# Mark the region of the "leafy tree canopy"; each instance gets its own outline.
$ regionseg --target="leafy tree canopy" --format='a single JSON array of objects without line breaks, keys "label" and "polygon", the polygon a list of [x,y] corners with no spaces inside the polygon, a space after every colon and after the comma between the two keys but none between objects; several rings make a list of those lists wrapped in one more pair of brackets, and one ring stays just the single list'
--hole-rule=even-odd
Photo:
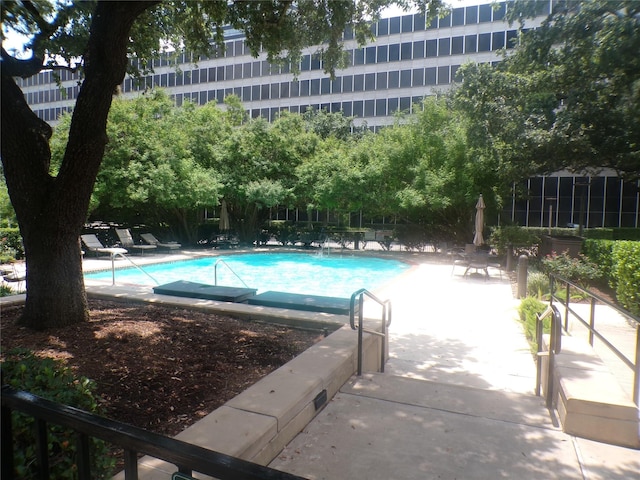
[{"label": "leafy tree canopy", "polygon": [[[630,0],[567,0],[556,4],[553,11],[538,28],[523,32],[516,49],[506,51],[505,59],[494,67],[487,65],[466,65],[460,71],[463,81],[456,94],[458,102],[472,120],[471,138],[475,146],[482,146],[485,156],[498,156],[501,169],[506,173],[518,177],[566,169],[578,171],[608,167],[629,178],[637,178],[640,174],[640,9],[640,3]],[[540,1],[518,0],[509,7],[509,20],[527,26],[527,17],[540,13]]]}]

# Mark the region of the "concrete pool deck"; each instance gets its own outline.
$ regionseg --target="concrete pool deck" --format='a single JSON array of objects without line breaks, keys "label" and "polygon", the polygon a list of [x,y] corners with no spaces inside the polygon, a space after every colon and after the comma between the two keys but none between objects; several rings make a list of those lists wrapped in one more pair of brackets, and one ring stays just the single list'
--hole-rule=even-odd
[{"label": "concrete pool deck", "polygon": [[[586,440],[563,433],[545,408],[543,399],[534,396],[535,366],[519,322],[509,280],[492,276],[488,281],[451,274],[451,264],[428,263],[429,256],[407,254],[418,266],[375,295],[392,301],[393,317],[390,332],[389,358],[384,374],[368,373],[359,378],[352,375],[355,333],[345,326],[318,344],[310,357],[297,362],[248,392],[244,397],[233,399],[205,423],[181,434],[181,439],[207,443],[213,438],[221,446],[215,450],[235,449],[241,456],[311,479],[365,478],[370,479],[486,479],[519,477],[525,479],[625,479],[637,477],[640,467],[640,451]],[[262,308],[258,311],[285,322],[310,321],[310,325],[346,323],[344,316]],[[89,294],[131,299],[160,301],[149,289],[88,285]],[[256,311],[245,305],[174,298],[170,300],[239,315],[255,315]],[[317,414],[310,406],[318,389],[337,393]],[[139,478],[170,478],[169,471],[149,463]],[[89,260],[104,268],[109,259]],[[155,259],[137,256],[134,260],[159,261],[160,254]],[[244,444],[232,445],[234,438],[244,437]],[[301,401],[282,401],[298,395]],[[180,253],[165,258],[178,260]]]}]

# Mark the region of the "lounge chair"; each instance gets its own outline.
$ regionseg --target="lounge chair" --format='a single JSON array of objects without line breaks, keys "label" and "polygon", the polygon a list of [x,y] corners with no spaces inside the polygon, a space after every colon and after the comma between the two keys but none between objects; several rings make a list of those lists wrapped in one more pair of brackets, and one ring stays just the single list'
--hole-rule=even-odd
[{"label": "lounge chair", "polygon": [[132,235],[129,229],[116,229],[116,233],[118,236],[123,247],[139,251],[142,256],[145,251],[156,250],[158,246],[154,245],[148,245],[136,244],[133,239]]},{"label": "lounge chair", "polygon": [[158,248],[161,248],[169,250],[176,250],[180,248],[181,244],[173,241],[169,242],[161,242],[151,233],[145,233],[140,235],[144,242],[150,245],[154,245]]},{"label": "lounge chair", "polygon": [[21,286],[22,282],[26,288],[26,271],[23,264],[21,268],[17,268],[15,264],[11,264],[11,268],[0,268],[2,275],[2,281],[8,284],[16,284],[16,292],[19,293],[25,291]]},{"label": "lounge chair", "polygon": [[125,248],[115,247],[105,247],[96,236],[95,234],[85,234],[81,235],[81,239],[87,250],[96,254],[96,257],[98,257],[100,253],[104,253],[108,254],[113,259],[115,255],[129,253]]}]

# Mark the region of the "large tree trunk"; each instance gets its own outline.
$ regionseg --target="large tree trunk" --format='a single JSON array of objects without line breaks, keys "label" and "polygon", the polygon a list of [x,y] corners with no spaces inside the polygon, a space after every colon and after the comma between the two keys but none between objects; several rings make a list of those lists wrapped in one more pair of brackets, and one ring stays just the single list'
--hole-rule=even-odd
[{"label": "large tree trunk", "polygon": [[79,237],[87,215],[89,202],[106,145],[106,124],[114,90],[123,80],[127,62],[127,46],[130,28],[134,21],[153,2],[99,2],[94,13],[85,58],[85,77],[77,99],[64,158],[58,176],[54,178],[49,174],[50,158],[49,144],[50,128],[36,117],[26,103],[22,93],[13,80],[10,69],[2,68],[2,159],[8,190],[18,221],[24,244],[27,263],[27,296],[22,322],[31,328],[42,329],[78,323],[88,318],[81,259]]}]

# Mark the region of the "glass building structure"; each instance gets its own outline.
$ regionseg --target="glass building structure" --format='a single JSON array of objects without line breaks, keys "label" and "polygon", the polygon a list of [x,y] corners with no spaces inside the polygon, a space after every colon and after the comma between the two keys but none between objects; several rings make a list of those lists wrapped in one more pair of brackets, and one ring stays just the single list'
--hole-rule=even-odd
[{"label": "glass building structure", "polygon": [[[137,81],[127,76],[120,88],[121,95],[133,97],[150,88],[164,88],[178,106],[187,101],[202,105],[212,101],[220,105],[229,94],[238,95],[251,118],[262,117],[272,122],[282,110],[300,114],[310,108],[353,116],[355,125],[366,124],[372,131],[393,123],[396,112],[410,112],[424,97],[448,90],[455,82],[457,69],[466,62],[491,63],[501,61],[500,50],[513,48],[518,38],[518,30],[504,21],[509,2],[454,6],[449,15],[427,22],[422,14],[410,14],[382,19],[371,26],[374,40],[364,46],[358,46],[350,31],[343,33],[348,65],[337,71],[333,79],[323,71],[322,59],[311,49],[305,51],[299,65],[299,74],[294,77],[290,67],[269,64],[264,53],[254,59],[247,50],[242,33],[231,29],[226,30],[224,50],[209,58],[193,58],[187,53],[175,59],[165,56],[153,62],[154,72]],[[589,177],[561,174],[524,180],[513,189],[525,194],[515,196],[502,213],[501,219],[526,226],[549,226],[548,205],[552,206],[551,224],[555,226],[580,223],[590,227],[611,226],[640,227],[640,191],[638,182],[624,182],[612,173]],[[42,72],[35,76],[18,81],[32,109],[43,120],[54,123],[62,113],[72,109],[79,90],[77,74],[61,70],[61,86],[57,85],[51,72]],[[540,24],[541,17],[527,26],[533,28]]]}]

